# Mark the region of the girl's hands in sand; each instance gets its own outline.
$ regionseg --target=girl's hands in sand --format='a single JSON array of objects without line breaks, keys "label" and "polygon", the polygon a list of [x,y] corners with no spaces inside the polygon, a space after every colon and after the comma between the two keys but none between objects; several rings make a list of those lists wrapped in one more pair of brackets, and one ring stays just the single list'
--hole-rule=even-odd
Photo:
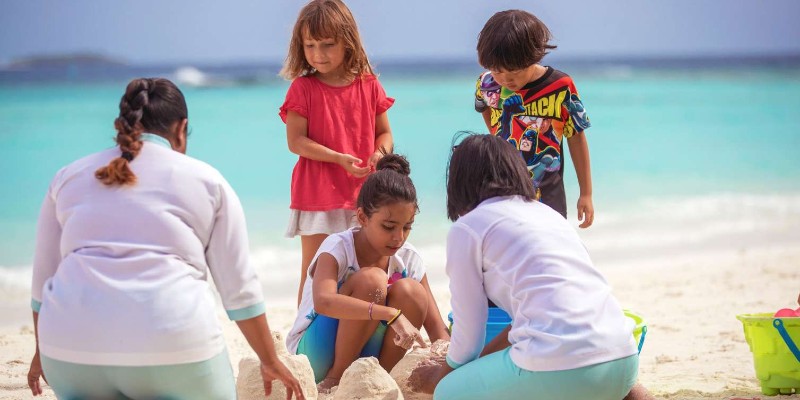
[{"label": "girl's hands in sand", "polygon": [[262,362],[260,368],[266,396],[269,397],[272,391],[272,381],[277,379],[284,384],[287,389],[287,395],[286,400],[291,400],[293,393],[297,400],[303,400],[305,399],[299,382],[286,367],[281,361],[276,359],[273,363],[268,363]]},{"label": "girl's hands in sand", "polygon": [[423,339],[419,331],[402,313],[389,327],[393,329],[396,334],[394,340],[395,345],[407,350],[411,348],[415,342],[424,348],[428,347],[426,342]]},{"label": "girl's hands in sand", "polygon": [[362,163],[362,160],[349,154],[341,154],[339,160],[338,164],[344,169],[351,175],[357,178],[361,178],[364,177],[370,173],[370,166],[360,167],[357,165]]},{"label": "girl's hands in sand", "polygon": [[321,382],[317,384],[317,389],[320,394],[330,394],[334,386],[338,386],[340,382],[340,378],[325,377]]},{"label": "girl's hands in sand", "polygon": [[28,385],[32,392],[33,396],[37,396],[42,394],[43,392],[39,378],[42,378],[46,383],[47,381],[42,369],[40,355],[37,349],[33,357],[27,377],[28,381]]}]

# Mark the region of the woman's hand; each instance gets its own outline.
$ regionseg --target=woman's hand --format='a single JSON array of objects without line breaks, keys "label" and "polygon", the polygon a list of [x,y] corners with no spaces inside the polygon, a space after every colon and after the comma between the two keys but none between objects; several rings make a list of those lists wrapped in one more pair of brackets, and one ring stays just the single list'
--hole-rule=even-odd
[{"label": "woman's hand", "polygon": [[446,362],[444,357],[435,357],[430,359],[420,362],[411,373],[408,379],[409,388],[414,392],[428,394],[433,394],[436,387],[441,379],[450,371],[446,366]]},{"label": "woman's hand", "polygon": [[360,167],[357,165],[362,163],[362,160],[349,154],[341,154],[339,158],[338,164],[344,169],[351,175],[357,178],[361,178],[369,174],[370,170],[370,166]]},{"label": "woman's hand", "polygon": [[262,362],[260,368],[265,390],[265,394],[268,398],[272,391],[272,381],[277,379],[284,384],[287,389],[287,395],[286,399],[290,400],[293,394],[297,400],[304,400],[305,398],[298,380],[297,380],[281,361],[276,359],[274,362],[268,363]]},{"label": "woman's hand", "polygon": [[411,348],[416,341],[423,348],[428,347],[426,343],[423,339],[419,331],[405,316],[400,314],[390,326],[396,333],[394,340],[395,345],[407,350]]},{"label": "woman's hand", "polygon": [[47,384],[46,378],[44,375],[38,350],[37,350],[33,357],[27,377],[28,381],[28,385],[32,392],[33,396],[37,396],[42,394],[43,392],[39,378],[41,377]]}]

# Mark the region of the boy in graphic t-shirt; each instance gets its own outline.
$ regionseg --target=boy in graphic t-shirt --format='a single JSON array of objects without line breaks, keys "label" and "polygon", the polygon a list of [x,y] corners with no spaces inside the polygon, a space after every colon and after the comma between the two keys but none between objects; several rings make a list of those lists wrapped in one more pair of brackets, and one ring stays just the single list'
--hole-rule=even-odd
[{"label": "boy in graphic t-shirt", "polygon": [[592,225],[594,214],[589,153],[585,133],[590,124],[572,79],[564,72],[539,64],[544,55],[557,46],[549,44],[550,32],[540,20],[531,14],[521,10],[510,10],[497,13],[486,23],[480,34],[477,47],[479,64],[488,70],[478,78],[475,96],[475,109],[482,114],[491,133],[500,136],[516,147],[526,162],[539,200],[566,217],[567,211],[563,180],[563,141],[566,137],[580,188],[580,194],[577,204],[577,216],[582,229]]}]

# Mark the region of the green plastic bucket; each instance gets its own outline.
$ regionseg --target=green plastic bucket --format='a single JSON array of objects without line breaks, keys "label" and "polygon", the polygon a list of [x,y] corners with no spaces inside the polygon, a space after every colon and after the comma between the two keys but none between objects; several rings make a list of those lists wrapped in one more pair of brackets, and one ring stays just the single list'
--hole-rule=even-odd
[{"label": "green plastic bucket", "polygon": [[800,393],[800,351],[797,346],[800,341],[800,318],[774,318],[772,313],[762,313],[758,314],[740,314],[736,318],[742,322],[745,338],[753,354],[756,376],[761,385],[761,390],[764,395],[773,396],[779,394],[787,394]]},{"label": "green plastic bucket", "polygon": [[633,335],[637,344],[638,351],[640,354],[644,343],[647,331],[647,325],[642,316],[635,312],[631,310],[624,310],[625,316],[633,320],[635,324]]}]

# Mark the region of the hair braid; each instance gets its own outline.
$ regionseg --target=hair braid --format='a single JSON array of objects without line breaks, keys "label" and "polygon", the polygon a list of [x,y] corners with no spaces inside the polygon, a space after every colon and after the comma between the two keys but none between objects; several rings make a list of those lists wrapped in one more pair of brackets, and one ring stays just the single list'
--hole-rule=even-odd
[{"label": "hair braid", "polygon": [[173,131],[175,125],[188,118],[188,111],[183,94],[177,86],[169,80],[161,78],[139,78],[131,81],[120,101],[119,105],[120,113],[113,123],[117,133],[115,140],[121,152],[120,156],[114,159],[106,166],[99,168],[95,173],[95,177],[107,185],[127,185],[134,184],[137,178],[130,167],[130,163],[138,156],[143,144],[140,138],[144,132],[160,135],[173,143],[177,140],[176,135],[180,134]]},{"label": "hair braid", "polygon": [[95,172],[95,177],[107,185],[127,185],[136,183],[136,176],[130,168],[129,164],[138,154],[142,146],[140,139],[143,128],[141,121],[149,102],[149,92],[153,86],[152,79],[134,79],[128,86],[125,93],[122,97],[119,105],[120,111],[119,117],[115,119],[114,125],[117,131],[116,141],[121,151],[120,157],[115,158],[106,166],[99,169]]}]

